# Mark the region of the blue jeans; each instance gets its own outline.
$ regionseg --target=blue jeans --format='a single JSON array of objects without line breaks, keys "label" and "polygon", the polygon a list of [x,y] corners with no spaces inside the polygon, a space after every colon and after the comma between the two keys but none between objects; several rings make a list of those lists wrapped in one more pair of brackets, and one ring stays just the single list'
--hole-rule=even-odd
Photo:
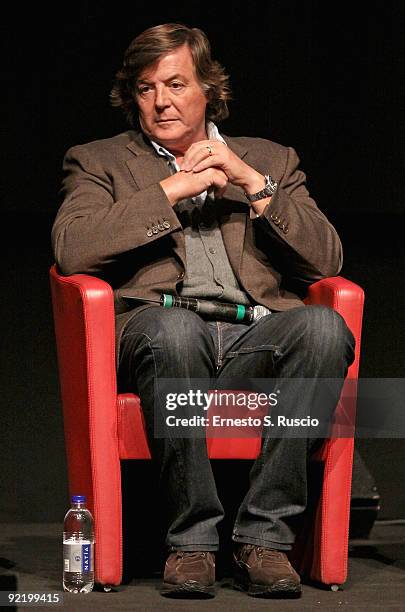
[{"label": "blue jeans", "polygon": [[[336,379],[338,383],[328,398],[330,415],[335,409],[347,370],[354,358],[354,338],[340,315],[330,308],[322,306],[303,306],[282,312],[272,313],[250,325],[204,321],[196,313],[180,308],[167,309],[152,307],[135,314],[126,327],[121,341],[118,381],[120,391],[132,391],[140,396],[153,458],[158,462],[161,484],[168,501],[169,521],[166,543],[171,550],[214,551],[218,549],[217,524],[225,514],[218,496],[205,440],[197,437],[181,438],[154,436],[154,380],[161,378],[239,378],[244,375],[250,378],[303,378],[310,379],[325,378]],[[271,438],[268,427],[263,435],[262,448],[250,471],[250,486],[238,510],[232,538],[235,542],[255,544],[288,551],[294,542],[296,520],[305,510],[307,503],[307,461],[317,439],[283,437]],[[291,405],[300,405],[300,414],[310,414],[312,405],[316,403],[316,385],[306,381],[305,389],[294,387]]]}]

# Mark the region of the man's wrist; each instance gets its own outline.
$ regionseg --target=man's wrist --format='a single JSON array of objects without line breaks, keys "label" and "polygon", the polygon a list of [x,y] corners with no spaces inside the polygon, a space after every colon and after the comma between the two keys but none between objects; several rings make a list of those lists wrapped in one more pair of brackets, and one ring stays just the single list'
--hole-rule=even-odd
[{"label": "man's wrist", "polygon": [[245,196],[251,205],[256,202],[262,201],[272,197],[275,192],[277,188],[277,182],[269,175],[264,176],[264,186],[260,190],[253,193],[245,192]]},{"label": "man's wrist", "polygon": [[172,175],[160,181],[160,185],[165,193],[167,198],[169,202],[172,207],[179,202],[181,198],[179,194],[177,186],[177,182],[172,180],[174,175]]},{"label": "man's wrist", "polygon": [[244,192],[249,194],[251,193],[255,193],[259,191],[264,188],[265,180],[265,176],[252,169],[252,171],[241,186]]}]

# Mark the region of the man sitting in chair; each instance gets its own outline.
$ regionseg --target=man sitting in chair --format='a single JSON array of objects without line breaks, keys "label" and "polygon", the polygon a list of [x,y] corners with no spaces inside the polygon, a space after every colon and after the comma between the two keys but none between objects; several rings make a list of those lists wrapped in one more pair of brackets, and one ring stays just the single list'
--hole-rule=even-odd
[{"label": "man sitting in chair", "polygon": [[[201,30],[178,24],[167,24],[147,29],[130,43],[111,92],[112,104],[122,108],[133,128],[117,136],[70,148],[64,159],[63,201],[54,224],[52,236],[56,261],[62,274],[86,273],[104,278],[113,286],[115,295],[119,389],[139,394],[147,426],[152,455],[159,464],[161,484],[167,498],[168,514],[167,544],[169,553],[164,572],[162,595],[209,597],[214,596],[215,552],[218,548],[217,525],[224,513],[218,496],[204,437],[154,436],[155,382],[161,379],[230,379],[244,375],[251,378],[306,379],[306,386],[295,385],[288,405],[307,415],[316,401],[316,379],[328,378],[340,381],[323,409],[332,416],[348,368],[354,357],[354,339],[341,316],[329,307],[304,305],[299,295],[310,283],[339,273],[343,257],[337,233],[309,195],[295,150],[264,139],[227,136],[219,132],[217,124],[228,116],[229,80],[220,64],[211,59],[209,42]],[[294,544],[296,519],[304,512],[307,502],[307,461],[317,438],[280,436],[271,438],[270,428],[265,428],[261,451],[250,472],[250,486],[239,508],[233,530],[235,586],[255,596],[298,596],[301,591],[300,578],[289,562],[286,553]],[[161,294],[267,308],[253,323],[203,319],[198,313],[182,308],[166,309],[146,300],[159,300]]]}]

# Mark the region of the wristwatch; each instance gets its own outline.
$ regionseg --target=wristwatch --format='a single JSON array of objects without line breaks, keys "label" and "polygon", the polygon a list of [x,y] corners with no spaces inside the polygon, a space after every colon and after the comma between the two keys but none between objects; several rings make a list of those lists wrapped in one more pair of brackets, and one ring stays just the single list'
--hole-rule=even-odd
[{"label": "wristwatch", "polygon": [[249,194],[245,192],[245,196],[251,203],[265,198],[273,195],[277,188],[277,182],[269,175],[265,175],[265,185],[264,189],[258,192],[253,194]]}]

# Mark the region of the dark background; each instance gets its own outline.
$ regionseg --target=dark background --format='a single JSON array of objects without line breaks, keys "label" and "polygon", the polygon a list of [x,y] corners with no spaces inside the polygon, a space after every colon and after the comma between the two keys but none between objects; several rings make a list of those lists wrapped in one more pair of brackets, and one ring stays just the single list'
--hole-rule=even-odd
[{"label": "dark background", "polygon": [[[404,285],[405,171],[401,145],[404,139],[404,11],[402,2],[329,3],[291,1],[287,2],[169,2],[163,5],[150,2],[116,3],[75,2],[45,10],[16,7],[2,22],[3,62],[2,183],[1,187],[3,264],[1,309],[2,385],[0,521],[61,521],[68,504],[65,453],[49,290],[47,274],[53,260],[48,235],[57,209],[62,157],[68,146],[110,136],[127,128],[123,116],[108,104],[112,80],[130,40],[149,26],[174,20],[204,29],[211,41],[214,55],[230,73],[234,99],[230,105],[231,116],[220,128],[229,135],[262,136],[293,147],[299,152],[312,195],[340,232],[345,252],[343,275],[364,287],[366,294],[361,373],[363,377],[402,377],[404,373]],[[358,440],[357,447],[382,496],[381,518],[405,517],[405,446],[402,440]],[[221,4],[226,18],[217,12]]]}]

